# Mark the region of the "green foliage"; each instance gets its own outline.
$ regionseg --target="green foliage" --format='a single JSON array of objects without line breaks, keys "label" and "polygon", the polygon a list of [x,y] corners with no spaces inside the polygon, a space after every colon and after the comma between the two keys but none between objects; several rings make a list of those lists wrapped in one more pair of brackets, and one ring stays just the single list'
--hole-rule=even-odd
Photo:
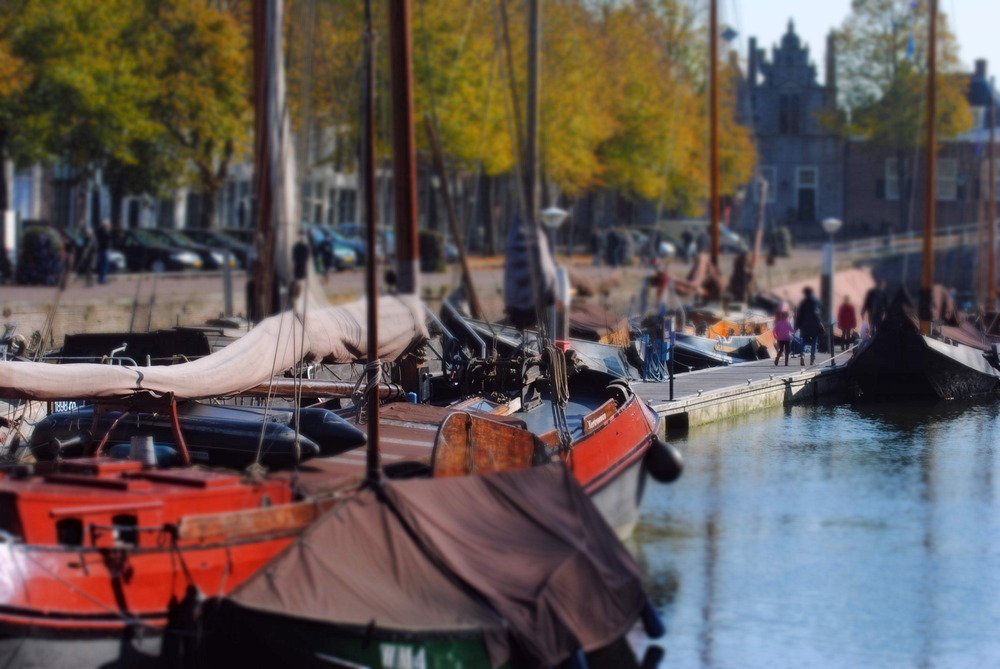
[{"label": "green foliage", "polygon": [[[824,119],[828,125],[845,133],[866,139],[875,147],[896,158],[896,176],[900,189],[898,203],[900,220],[910,225],[911,178],[914,168],[910,150],[924,145],[927,119],[926,88],[929,75],[927,66],[929,15],[928,3],[921,3],[913,9],[906,0],[854,0],[851,13],[835,36],[839,58],[837,75],[840,86],[840,113],[829,113]],[[967,80],[958,73],[957,43],[949,28],[946,15],[938,14],[936,64],[937,112],[935,121],[938,140],[947,139],[971,128],[972,116],[965,95]],[[914,39],[914,53],[909,54],[911,28]]]},{"label": "green foliage", "polygon": [[[912,9],[906,0],[854,0],[851,14],[836,35],[840,104],[847,114],[830,122],[841,123],[842,130],[866,138],[884,149],[897,150],[922,145],[925,125],[929,10],[925,2]],[[965,96],[966,80],[958,75],[959,65],[956,40],[949,28],[946,14],[939,14],[937,50],[937,109],[936,128],[939,139],[950,138],[970,128],[973,120]],[[911,28],[915,47],[912,57],[908,57]]]},{"label": "green foliage", "polygon": [[[246,156],[250,138],[249,0],[0,0],[0,153],[24,161],[50,156],[68,160],[84,178],[100,167],[117,193],[161,192],[190,184],[211,198],[222,184],[230,161]],[[627,0],[611,3],[549,0],[543,4],[541,151],[545,181],[555,190],[573,197],[601,187],[653,199],[666,207],[694,214],[703,207],[707,184],[706,29],[686,0]],[[516,171],[526,98],[526,0],[413,0],[413,42],[417,119],[433,118],[451,168],[494,175]],[[362,4],[356,0],[289,0],[286,11],[289,105],[297,132],[324,130],[337,136],[338,154],[326,157],[342,169],[354,166],[360,119]],[[750,133],[735,122],[734,86],[724,77],[721,112],[723,193],[731,193],[748,179],[755,158]],[[389,155],[390,113],[386,4],[376,2],[380,156]],[[417,133],[421,151],[426,153],[424,133]]]},{"label": "green foliage", "polygon": [[101,167],[119,192],[163,192],[186,182],[218,187],[219,165],[244,148],[248,129],[248,46],[233,15],[217,8],[212,0],[166,0],[145,3],[134,0],[34,0],[27,2],[1,1],[9,11],[0,22],[0,122],[7,135],[0,152],[22,162],[48,157],[66,160],[84,179]]}]

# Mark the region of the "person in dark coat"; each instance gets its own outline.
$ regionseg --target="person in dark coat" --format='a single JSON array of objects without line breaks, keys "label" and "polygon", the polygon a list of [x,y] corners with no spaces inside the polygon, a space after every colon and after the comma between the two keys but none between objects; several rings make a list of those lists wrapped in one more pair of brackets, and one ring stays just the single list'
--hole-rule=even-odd
[{"label": "person in dark coat", "polygon": [[681,235],[681,254],[684,262],[690,262],[693,255],[694,236],[690,228],[685,228]]},{"label": "person in dark coat", "polygon": [[800,365],[805,365],[805,346],[810,348],[810,365],[815,363],[816,350],[818,341],[824,330],[821,317],[822,309],[821,303],[813,294],[812,288],[806,287],[803,291],[805,296],[799,305],[796,314],[795,322],[802,338],[803,348],[800,358]]},{"label": "person in dark coat", "polygon": [[107,283],[107,279],[109,268],[109,256],[111,232],[111,228],[110,221],[104,220],[97,229],[96,234],[96,241],[98,280],[99,285]]},{"label": "person in dark coat", "polygon": [[887,283],[885,279],[879,279],[875,287],[869,290],[866,295],[862,307],[861,314],[862,320],[866,319],[869,325],[869,333],[873,336],[884,319],[888,306],[888,296],[886,290]]}]

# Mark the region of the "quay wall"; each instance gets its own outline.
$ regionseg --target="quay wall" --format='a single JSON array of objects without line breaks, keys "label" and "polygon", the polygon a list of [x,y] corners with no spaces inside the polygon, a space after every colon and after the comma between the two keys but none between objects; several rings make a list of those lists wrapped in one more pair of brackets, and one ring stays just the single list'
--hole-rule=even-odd
[{"label": "quay wall", "polygon": [[[736,365],[724,369],[731,372],[737,367],[746,380],[710,390],[694,390],[675,395],[675,401],[650,400],[651,407],[664,419],[661,428],[664,437],[691,427],[771,407],[818,401],[823,398],[841,395],[845,392],[845,364],[839,364],[834,367],[812,367],[790,373],[776,373],[772,362],[763,361],[767,364],[751,363],[744,366]],[[641,397],[650,384],[640,384],[638,391]],[[704,370],[707,379],[713,370]],[[690,387],[691,379],[684,379]]]}]

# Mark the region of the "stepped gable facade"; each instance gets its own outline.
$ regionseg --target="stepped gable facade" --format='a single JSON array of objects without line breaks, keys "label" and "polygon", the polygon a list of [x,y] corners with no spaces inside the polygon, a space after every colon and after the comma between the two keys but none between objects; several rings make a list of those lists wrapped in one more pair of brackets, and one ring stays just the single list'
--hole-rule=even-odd
[{"label": "stepped gable facade", "polygon": [[[759,49],[755,38],[749,39],[749,56],[745,91],[758,148],[760,177],[767,182],[766,210],[769,223],[788,227],[796,239],[819,237],[823,234],[819,221],[827,217],[844,217],[844,141],[825,126],[821,119],[823,113],[834,109],[837,95],[834,44],[831,34],[827,41],[825,82],[820,83],[817,78],[817,68],[810,60],[808,47],[803,45],[795,31],[793,22],[789,21],[787,32],[768,58],[764,49]],[[744,225],[751,228],[762,194],[758,185],[747,200],[755,206],[745,208]]]}]

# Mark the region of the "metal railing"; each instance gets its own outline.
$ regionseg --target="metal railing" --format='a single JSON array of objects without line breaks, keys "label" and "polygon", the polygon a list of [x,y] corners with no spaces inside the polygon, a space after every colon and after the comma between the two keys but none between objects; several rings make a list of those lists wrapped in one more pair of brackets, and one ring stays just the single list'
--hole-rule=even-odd
[{"label": "metal railing", "polygon": [[[837,254],[860,255],[885,255],[920,251],[922,247],[923,237],[917,230],[880,236],[856,239],[835,243],[834,247]],[[938,228],[935,232],[935,245],[939,247],[960,246],[979,244],[986,231],[982,231],[979,223],[964,224]]]}]

